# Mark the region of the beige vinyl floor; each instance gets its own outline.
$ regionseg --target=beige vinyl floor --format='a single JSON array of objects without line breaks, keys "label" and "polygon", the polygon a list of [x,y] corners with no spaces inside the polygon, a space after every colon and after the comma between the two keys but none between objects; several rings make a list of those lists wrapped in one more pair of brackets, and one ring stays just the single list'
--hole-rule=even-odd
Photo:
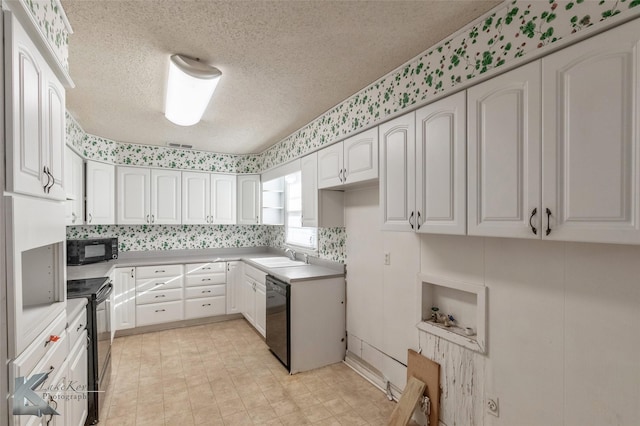
[{"label": "beige vinyl floor", "polygon": [[106,396],[104,417],[100,424],[111,426],[140,425],[321,425],[385,425],[396,404],[387,400],[385,395],[342,363],[291,376],[269,351],[264,341],[244,319],[116,338],[112,347],[112,381]]}]

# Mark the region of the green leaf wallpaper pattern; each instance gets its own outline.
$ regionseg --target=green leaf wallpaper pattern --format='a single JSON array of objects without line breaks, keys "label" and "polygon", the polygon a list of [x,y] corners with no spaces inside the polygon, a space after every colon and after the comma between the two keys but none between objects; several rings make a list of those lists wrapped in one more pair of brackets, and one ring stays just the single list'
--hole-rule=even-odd
[{"label": "green leaf wallpaper pattern", "polygon": [[19,0],[26,4],[28,10],[31,14],[51,48],[65,70],[69,71],[69,57],[68,53],[69,35],[63,17],[64,11],[56,0]]}]

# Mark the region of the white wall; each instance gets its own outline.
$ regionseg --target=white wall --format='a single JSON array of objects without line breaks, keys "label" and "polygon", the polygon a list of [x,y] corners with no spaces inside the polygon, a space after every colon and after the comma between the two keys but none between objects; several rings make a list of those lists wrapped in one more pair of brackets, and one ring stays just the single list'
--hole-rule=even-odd
[{"label": "white wall", "polygon": [[[391,356],[403,355],[408,347],[415,347],[415,319],[418,315],[418,290],[415,275],[418,269],[428,274],[487,286],[487,353],[482,355],[426,333],[420,333],[420,344],[424,355],[440,363],[442,393],[440,419],[446,426],[501,425],[505,426],[588,425],[640,425],[640,246],[550,242],[511,239],[424,235],[380,231],[377,187],[347,192],[345,199],[345,217],[347,233],[347,330]],[[496,418],[486,413],[484,405],[486,396],[499,398],[500,416]],[[377,367],[388,377],[398,373],[382,361]],[[391,266],[383,266],[384,254],[391,252]]]},{"label": "white wall", "polygon": [[[421,270],[430,274],[486,285],[488,289],[488,350],[485,357],[421,332],[421,342],[425,355],[441,363],[443,392],[441,419],[445,424],[478,425],[637,425],[640,419],[640,246],[564,243],[509,239],[462,237],[428,235],[421,237]],[[483,395],[499,397],[500,417],[496,418],[485,413]]]}]

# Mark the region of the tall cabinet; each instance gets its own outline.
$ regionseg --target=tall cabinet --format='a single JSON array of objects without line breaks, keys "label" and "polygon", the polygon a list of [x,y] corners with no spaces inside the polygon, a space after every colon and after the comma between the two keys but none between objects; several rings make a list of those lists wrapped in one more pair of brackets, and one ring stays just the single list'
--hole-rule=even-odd
[{"label": "tall cabinet", "polygon": [[237,179],[238,192],[237,193],[237,224],[260,224],[260,175],[240,175]]},{"label": "tall cabinet", "polygon": [[86,180],[86,223],[89,225],[115,225],[115,166],[108,164],[87,160],[85,172]]}]

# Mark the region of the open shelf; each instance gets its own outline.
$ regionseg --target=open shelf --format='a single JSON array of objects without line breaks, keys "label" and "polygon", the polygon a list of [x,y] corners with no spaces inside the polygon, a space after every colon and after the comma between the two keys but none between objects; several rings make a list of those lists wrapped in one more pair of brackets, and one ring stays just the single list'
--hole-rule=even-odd
[{"label": "open shelf", "polygon": [[[420,274],[418,278],[421,290],[422,321],[417,325],[418,330],[432,334],[475,351],[482,353],[486,352],[486,286],[456,281],[427,274]],[[445,315],[452,315],[456,320],[455,324],[448,327],[443,324],[431,320],[431,310],[434,306],[439,308],[439,312]],[[468,335],[464,329],[468,327],[473,330],[473,335]]]}]

